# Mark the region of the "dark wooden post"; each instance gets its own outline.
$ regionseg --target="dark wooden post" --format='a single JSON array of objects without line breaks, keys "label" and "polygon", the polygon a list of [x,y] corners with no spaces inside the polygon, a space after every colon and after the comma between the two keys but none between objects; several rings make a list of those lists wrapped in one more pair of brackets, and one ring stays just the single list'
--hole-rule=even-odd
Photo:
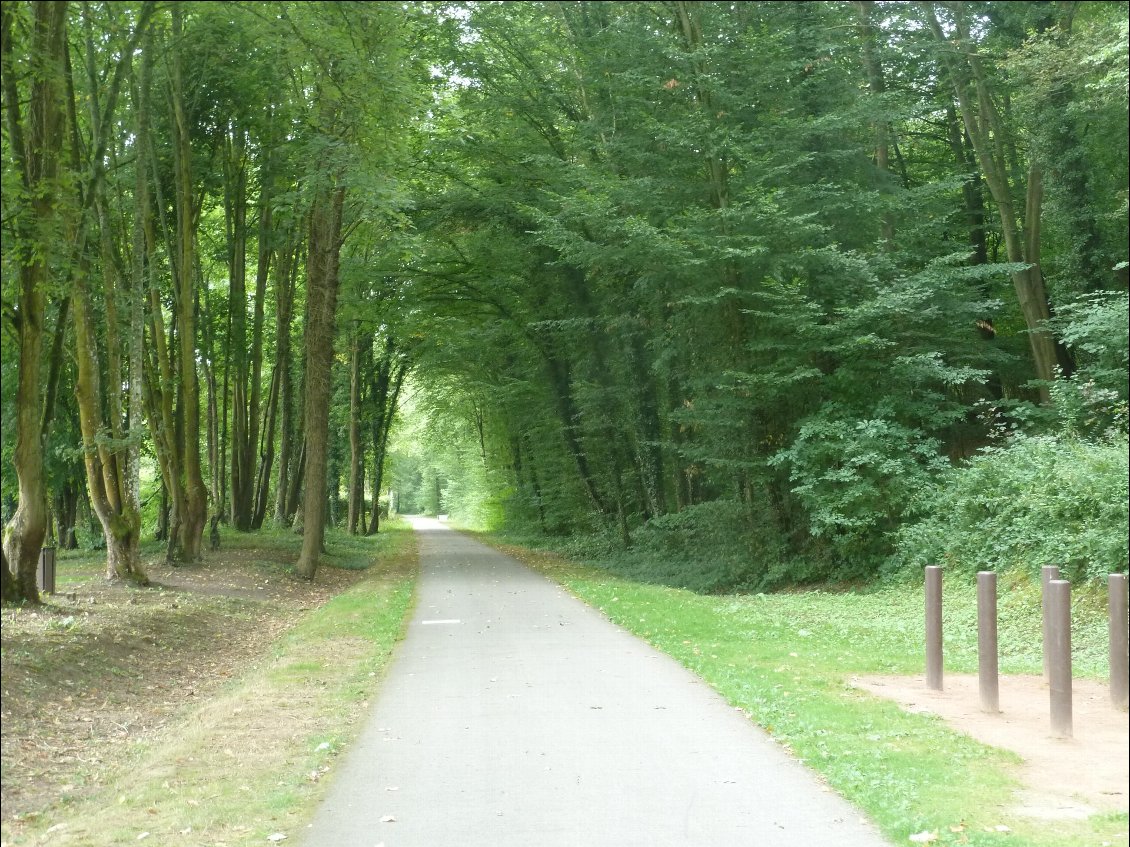
[{"label": "dark wooden post", "polygon": [[978,675],[981,711],[995,714],[999,712],[999,680],[997,614],[997,574],[993,572],[979,572],[977,576],[978,663]]},{"label": "dark wooden post", "polygon": [[926,679],[927,687],[934,690],[943,690],[942,607],[942,568],[938,566],[926,566],[925,571],[925,586],[926,666]]},{"label": "dark wooden post", "polygon": [[1048,585],[1048,595],[1049,651],[1048,655],[1051,725],[1053,733],[1065,738],[1072,738],[1071,617],[1070,582],[1062,580],[1051,580]]},{"label": "dark wooden post", "polygon": [[1050,647],[1049,640],[1049,627],[1048,586],[1051,580],[1059,580],[1059,569],[1055,566],[1042,566],[1041,573],[1042,619],[1043,647],[1043,673],[1045,682],[1050,681],[1048,659]]},{"label": "dark wooden post", "polygon": [[52,594],[56,593],[56,548],[52,546],[41,547],[37,570],[37,584],[40,591],[44,593]]},{"label": "dark wooden post", "polygon": [[1127,710],[1130,697],[1130,678],[1128,678],[1128,629],[1127,576],[1123,574],[1109,574],[1108,579],[1108,598],[1110,653],[1110,669],[1109,674],[1112,705],[1116,708]]}]

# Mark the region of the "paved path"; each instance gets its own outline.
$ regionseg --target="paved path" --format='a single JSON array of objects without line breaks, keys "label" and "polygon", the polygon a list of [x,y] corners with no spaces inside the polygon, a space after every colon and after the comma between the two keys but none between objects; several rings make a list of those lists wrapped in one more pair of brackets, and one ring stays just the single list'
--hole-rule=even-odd
[{"label": "paved path", "polygon": [[360,739],[336,769],[328,796],[304,837],[307,847],[715,847],[827,845],[838,847],[890,847],[854,808],[828,790],[694,675],[519,563],[428,519],[414,520],[420,535],[421,571],[416,612]]}]

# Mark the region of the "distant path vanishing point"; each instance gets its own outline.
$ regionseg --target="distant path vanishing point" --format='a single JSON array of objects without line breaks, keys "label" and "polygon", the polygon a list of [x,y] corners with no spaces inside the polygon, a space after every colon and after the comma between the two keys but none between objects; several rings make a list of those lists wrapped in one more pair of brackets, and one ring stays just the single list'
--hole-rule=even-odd
[{"label": "distant path vanishing point", "polygon": [[796,847],[801,846],[890,847],[871,824],[692,673],[519,563],[430,519],[414,518],[420,537],[421,573],[416,611],[359,739],[335,770],[327,798],[301,839],[307,847],[741,847]]}]

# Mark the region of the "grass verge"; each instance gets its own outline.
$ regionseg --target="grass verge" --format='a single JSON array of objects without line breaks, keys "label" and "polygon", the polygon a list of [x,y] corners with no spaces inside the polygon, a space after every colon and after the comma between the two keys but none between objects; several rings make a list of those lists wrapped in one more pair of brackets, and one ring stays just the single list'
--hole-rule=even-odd
[{"label": "grass verge", "polygon": [[[1103,814],[1081,821],[1042,821],[1011,814],[1017,757],[953,731],[935,716],[907,713],[893,703],[865,694],[847,684],[851,675],[922,673],[923,593],[910,586],[889,586],[865,592],[806,591],[776,594],[705,596],[684,590],[623,580],[599,569],[570,562],[551,554],[492,542],[488,535],[484,539],[557,581],[619,625],[672,656],[711,685],[876,822],[894,844],[906,844],[911,834],[936,832],[935,845],[1074,847],[1127,844],[1127,815]],[[1031,586],[1021,582],[1001,587],[1002,672],[1037,673],[1041,672],[1039,606]],[[946,662],[948,671],[976,672],[975,590],[955,574],[945,585]],[[1106,674],[1105,625],[1097,598],[1084,592],[1076,604],[1077,673],[1089,676]]]},{"label": "grass verge", "polygon": [[[411,606],[417,566],[414,537],[408,525],[391,521],[377,538],[341,545],[334,541],[332,567],[354,569],[373,565],[352,587],[302,616],[243,675],[223,686],[197,706],[178,712],[161,730],[137,741],[115,772],[79,796],[65,796],[35,815],[17,822],[4,821],[3,845],[58,845],[99,847],[141,843],[235,847],[263,843],[276,832],[295,839],[323,794],[323,777],[332,769],[336,756],[354,737],[405,624]],[[218,638],[214,648],[221,652],[225,645]]]}]

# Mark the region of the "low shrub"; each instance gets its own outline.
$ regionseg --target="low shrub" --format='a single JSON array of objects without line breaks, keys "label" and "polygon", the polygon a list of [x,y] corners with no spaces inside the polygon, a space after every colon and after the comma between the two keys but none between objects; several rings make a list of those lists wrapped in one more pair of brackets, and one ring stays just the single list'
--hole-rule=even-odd
[{"label": "low shrub", "polygon": [[989,447],[963,467],[950,470],[915,500],[916,519],[895,532],[896,552],[891,561],[891,569],[919,568],[927,564],[943,564],[968,571],[1021,569],[1036,575],[1043,564],[1055,564],[1070,579],[1101,579],[1111,572],[1126,572],[1128,557],[1128,478],[1130,466],[1126,433],[1112,432],[1098,439],[1084,438],[1069,431],[1054,435],[1014,435],[1000,446]]},{"label": "low shrub", "polygon": [[829,558],[840,571],[853,565],[857,576],[867,575],[868,563],[877,564],[890,553],[888,533],[900,524],[913,494],[930,486],[945,467],[937,442],[919,430],[886,419],[850,420],[823,412],[805,421],[792,445],[774,456],[771,463],[787,468],[793,493],[807,512],[809,533],[826,547]]}]

